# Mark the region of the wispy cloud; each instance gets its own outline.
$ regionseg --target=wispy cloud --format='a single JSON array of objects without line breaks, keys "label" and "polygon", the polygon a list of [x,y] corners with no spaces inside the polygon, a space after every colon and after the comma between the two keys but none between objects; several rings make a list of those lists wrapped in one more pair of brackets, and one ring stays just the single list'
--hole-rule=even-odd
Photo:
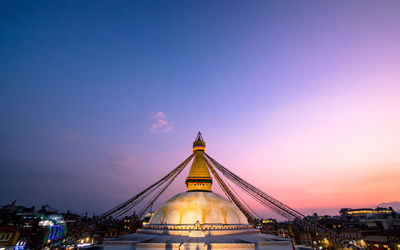
[{"label": "wispy cloud", "polygon": [[134,163],[134,159],[131,154],[124,149],[125,148],[121,148],[117,151],[111,152],[108,156],[108,162],[109,164],[108,168],[118,171],[122,171],[133,167],[135,162]]},{"label": "wispy cloud", "polygon": [[65,133],[64,138],[67,142],[75,142],[79,140],[80,138],[80,133],[79,133],[75,131],[67,131],[69,132]]},{"label": "wispy cloud", "polygon": [[167,133],[173,130],[170,122],[168,121],[167,117],[164,112],[160,111],[158,112],[151,116],[153,117],[152,118],[153,122],[150,129],[151,133],[155,134],[162,133]]}]

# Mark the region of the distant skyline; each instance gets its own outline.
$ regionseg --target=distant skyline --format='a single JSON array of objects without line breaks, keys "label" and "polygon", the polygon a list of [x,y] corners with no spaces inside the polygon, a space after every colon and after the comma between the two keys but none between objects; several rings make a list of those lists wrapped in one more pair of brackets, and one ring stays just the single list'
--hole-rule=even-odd
[{"label": "distant skyline", "polygon": [[[5,1],[0,4],[0,115],[0,206],[17,200],[18,204],[38,206],[47,202],[54,208],[100,213],[127,199],[160,178],[183,161],[191,151],[191,144],[199,130],[207,143],[207,153],[237,174],[274,197],[298,210],[332,213],[342,207],[372,207],[382,203],[399,202],[400,176],[400,1],[339,1],[329,2],[307,1],[132,1],[79,2]],[[162,199],[166,199],[178,192],[184,192],[185,172]],[[270,215],[256,205],[257,212],[264,216]]]}]

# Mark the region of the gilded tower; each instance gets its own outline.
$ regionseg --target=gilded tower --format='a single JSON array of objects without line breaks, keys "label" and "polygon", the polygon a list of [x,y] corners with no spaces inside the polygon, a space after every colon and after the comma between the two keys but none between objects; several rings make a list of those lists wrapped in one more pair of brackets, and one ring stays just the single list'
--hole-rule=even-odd
[{"label": "gilded tower", "polygon": [[205,160],[204,155],[206,144],[202,137],[200,131],[196,138],[196,139],[193,143],[193,147],[194,159],[191,166],[188,177],[186,179],[186,185],[189,191],[211,191],[212,179]]}]

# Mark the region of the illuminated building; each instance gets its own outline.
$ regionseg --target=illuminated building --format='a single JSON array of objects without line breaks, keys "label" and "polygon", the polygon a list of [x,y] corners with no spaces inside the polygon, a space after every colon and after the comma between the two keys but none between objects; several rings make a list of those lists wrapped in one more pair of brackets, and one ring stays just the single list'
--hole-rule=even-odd
[{"label": "illuminated building", "polygon": [[17,245],[18,237],[19,239],[20,234],[19,230],[15,227],[10,227],[6,226],[4,227],[0,227],[0,247],[8,247],[13,248],[13,246]]},{"label": "illuminated building", "polygon": [[41,220],[39,221],[38,225],[44,229],[44,233],[42,245],[44,246],[48,244],[58,244],[61,239],[63,238],[64,234],[66,231],[66,224],[61,215],[51,214],[53,215],[40,215]]},{"label": "illuminated building", "polygon": [[204,154],[206,145],[199,132],[199,134],[193,144],[194,158],[186,181],[187,191],[176,195],[170,199],[154,212],[149,221],[137,233],[117,238],[104,240],[104,250],[121,249],[239,249],[292,249],[292,245],[289,239],[267,234],[261,234],[259,230],[250,225],[246,217],[236,205],[219,194],[212,192],[212,178],[209,171]]},{"label": "illuminated building", "polygon": [[389,208],[387,208],[377,207],[376,209],[368,208],[352,209],[348,208],[344,208],[340,210],[340,214],[343,216],[348,217],[365,217],[379,215],[388,215],[393,213],[393,209]]}]

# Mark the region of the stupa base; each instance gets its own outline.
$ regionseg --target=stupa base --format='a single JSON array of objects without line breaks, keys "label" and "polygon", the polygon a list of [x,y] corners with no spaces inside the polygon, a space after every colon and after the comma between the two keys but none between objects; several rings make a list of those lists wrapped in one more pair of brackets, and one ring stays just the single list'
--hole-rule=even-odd
[{"label": "stupa base", "polygon": [[173,250],[184,249],[206,250],[213,249],[235,249],[239,250],[262,249],[276,250],[280,249],[285,250],[292,250],[293,248],[290,239],[280,237],[272,235],[257,233],[225,235],[206,235],[203,237],[195,237],[176,235],[167,235],[137,233],[121,237],[105,239],[104,244],[104,250],[112,250],[155,249],[159,250],[164,249],[169,249]]}]

